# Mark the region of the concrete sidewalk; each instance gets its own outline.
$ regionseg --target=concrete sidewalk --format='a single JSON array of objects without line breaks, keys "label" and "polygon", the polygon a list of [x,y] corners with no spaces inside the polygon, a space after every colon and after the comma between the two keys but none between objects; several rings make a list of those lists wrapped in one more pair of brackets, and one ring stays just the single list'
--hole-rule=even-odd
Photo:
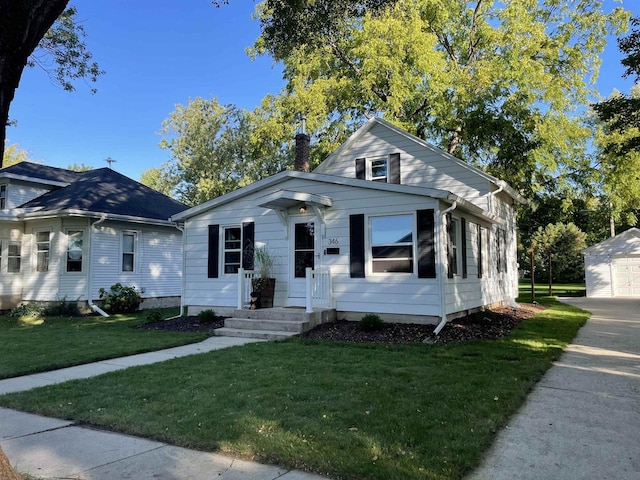
[{"label": "concrete sidewalk", "polygon": [[591,317],[562,355],[534,389],[521,409],[499,435],[480,468],[468,476],[466,480],[580,480],[591,479],[640,480],[640,299],[618,299],[565,298],[561,300],[591,312]]},{"label": "concrete sidewalk", "polygon": [[[318,480],[324,477],[273,466],[238,460],[218,454],[195,451],[145,439],[75,425],[71,422],[0,408],[0,445],[14,467],[20,472],[29,474],[38,478],[55,479],[106,480],[126,479],[145,480],[201,480],[214,478],[224,480]],[[144,365],[232,346],[261,341],[257,339],[222,337],[215,336],[199,343],[153,352],[109,360],[16,378],[0,380],[0,394],[21,391],[71,380],[85,378],[138,365]]]}]

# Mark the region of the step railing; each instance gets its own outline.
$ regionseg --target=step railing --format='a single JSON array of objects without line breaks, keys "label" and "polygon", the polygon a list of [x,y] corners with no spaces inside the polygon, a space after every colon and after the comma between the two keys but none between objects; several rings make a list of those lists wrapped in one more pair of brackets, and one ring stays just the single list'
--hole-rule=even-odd
[{"label": "step railing", "polygon": [[[307,312],[312,312],[314,307],[333,308],[332,285],[331,271],[329,267],[320,267],[313,269],[309,267],[305,272],[305,286],[306,284],[305,307]],[[247,270],[240,268],[238,272],[238,298],[237,309],[248,308],[250,305],[250,294],[252,290],[252,280],[260,275],[253,270]]]}]

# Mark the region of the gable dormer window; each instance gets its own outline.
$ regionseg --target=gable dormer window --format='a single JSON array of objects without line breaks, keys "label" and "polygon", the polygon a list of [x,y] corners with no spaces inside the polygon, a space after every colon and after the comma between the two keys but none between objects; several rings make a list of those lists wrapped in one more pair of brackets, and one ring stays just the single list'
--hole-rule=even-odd
[{"label": "gable dormer window", "polygon": [[6,203],[7,195],[7,186],[5,185],[0,185],[0,210],[7,208],[7,201]]},{"label": "gable dormer window", "polygon": [[384,183],[400,184],[400,153],[394,153],[394,154],[364,158],[359,158],[355,160],[356,178],[366,180]]}]

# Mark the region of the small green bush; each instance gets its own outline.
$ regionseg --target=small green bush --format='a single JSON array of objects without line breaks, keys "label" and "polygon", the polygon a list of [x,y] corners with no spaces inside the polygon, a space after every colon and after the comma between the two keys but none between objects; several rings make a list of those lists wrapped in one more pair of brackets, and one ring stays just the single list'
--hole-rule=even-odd
[{"label": "small green bush", "polygon": [[69,302],[64,298],[57,302],[47,305],[44,310],[44,316],[57,316],[61,317],[66,316],[79,316],[80,312],[78,307],[77,302]]},{"label": "small green bush", "polygon": [[367,314],[359,321],[359,325],[362,330],[367,331],[373,331],[378,330],[382,328],[384,324],[383,320],[376,314]]},{"label": "small green bush", "polygon": [[102,288],[99,291],[100,295],[99,297],[102,302],[102,308],[108,312],[113,313],[127,313],[134,312],[138,309],[142,299],[136,290],[135,287],[125,286],[120,283],[116,283],[110,287],[109,292]]},{"label": "small green bush", "polygon": [[9,316],[19,318],[43,318],[45,315],[45,306],[40,304],[22,304],[10,310]]},{"label": "small green bush", "polygon": [[163,320],[163,315],[161,311],[159,310],[150,310],[145,316],[146,321],[150,323],[161,321]]},{"label": "small green bush", "polygon": [[203,323],[210,322],[214,322],[217,318],[215,313],[212,309],[209,309],[199,312],[198,317],[200,322]]}]

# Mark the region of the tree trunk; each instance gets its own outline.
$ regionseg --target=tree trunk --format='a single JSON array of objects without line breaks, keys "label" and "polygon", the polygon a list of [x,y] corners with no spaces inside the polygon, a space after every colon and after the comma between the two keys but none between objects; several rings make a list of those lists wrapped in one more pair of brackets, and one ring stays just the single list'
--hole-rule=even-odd
[{"label": "tree trunk", "polygon": [[65,9],[70,0],[0,0],[0,169],[2,165],[6,135],[6,129],[9,119],[9,109],[28,59],[46,33]]}]

